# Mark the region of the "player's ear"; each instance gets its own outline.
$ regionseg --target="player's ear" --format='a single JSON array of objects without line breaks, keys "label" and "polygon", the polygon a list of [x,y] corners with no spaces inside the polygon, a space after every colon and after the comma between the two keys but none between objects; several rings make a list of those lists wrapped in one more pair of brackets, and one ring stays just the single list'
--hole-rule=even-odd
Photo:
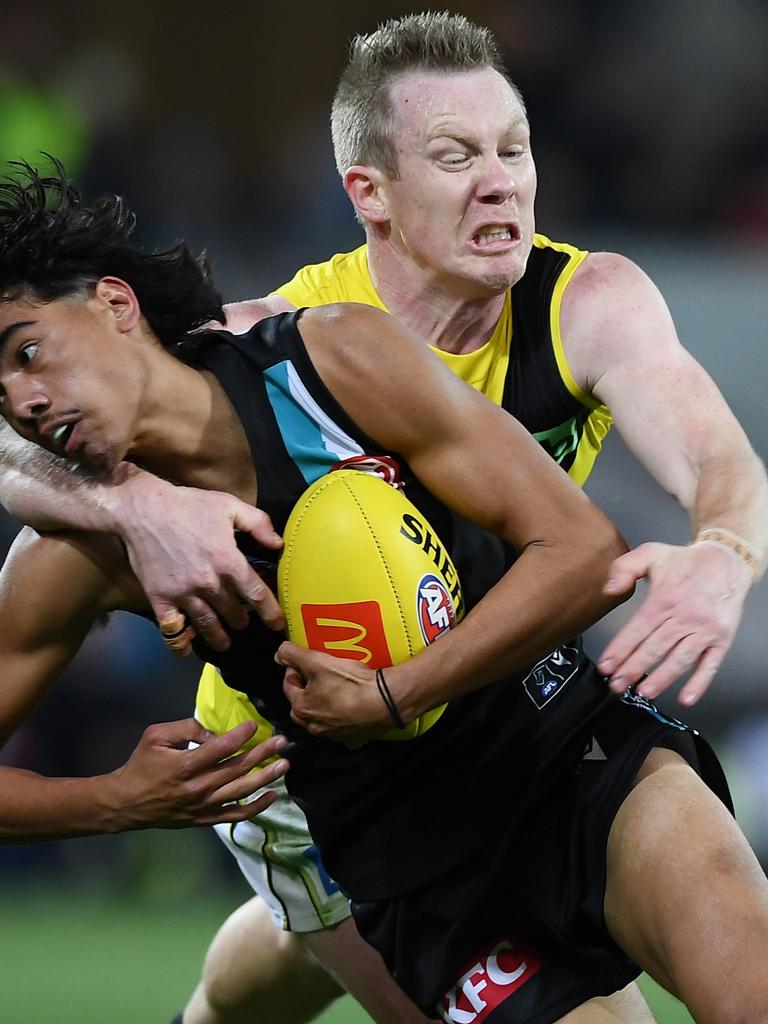
[{"label": "player's ear", "polygon": [[110,313],[120,333],[127,333],[135,328],[141,319],[141,312],[137,297],[129,284],[121,279],[114,277],[104,277],[99,280],[95,286],[94,295],[95,300]]},{"label": "player's ear", "polygon": [[381,224],[389,220],[389,215],[386,192],[386,176],[380,171],[374,167],[362,165],[354,165],[345,172],[343,180],[344,187],[359,217],[364,221]]}]

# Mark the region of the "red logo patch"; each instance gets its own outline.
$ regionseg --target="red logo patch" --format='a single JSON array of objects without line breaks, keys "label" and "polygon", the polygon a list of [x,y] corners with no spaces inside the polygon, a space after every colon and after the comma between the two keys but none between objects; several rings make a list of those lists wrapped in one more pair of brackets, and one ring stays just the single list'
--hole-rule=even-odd
[{"label": "red logo patch", "polygon": [[335,656],[360,661],[374,669],[392,666],[392,660],[387,643],[380,606],[375,600],[340,604],[305,604],[300,607],[309,649],[324,651]]},{"label": "red logo patch", "polygon": [[452,988],[443,997],[438,1006],[439,1013],[448,1024],[481,1024],[491,1012],[535,975],[544,964],[540,954],[514,940],[501,940],[485,947],[473,962],[468,965]]},{"label": "red logo patch", "polygon": [[328,472],[346,469],[357,470],[374,476],[378,476],[397,490],[402,490],[404,485],[400,477],[400,466],[393,457],[384,455],[378,456],[359,455],[350,457],[334,464]]},{"label": "red logo patch", "polygon": [[428,646],[445,633],[454,627],[456,623],[456,618],[450,594],[442,581],[435,574],[426,574],[420,581],[417,588],[417,611],[420,628],[424,642]]}]

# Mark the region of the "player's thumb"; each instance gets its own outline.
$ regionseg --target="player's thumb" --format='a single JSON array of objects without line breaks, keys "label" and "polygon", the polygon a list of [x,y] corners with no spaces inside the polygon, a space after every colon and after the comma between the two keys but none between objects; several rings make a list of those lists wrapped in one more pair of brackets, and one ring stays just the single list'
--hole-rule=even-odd
[{"label": "player's thumb", "polygon": [[282,538],[274,529],[270,518],[266,512],[240,501],[236,506],[233,519],[233,526],[236,531],[247,532],[259,543],[268,548],[275,549],[282,547]]},{"label": "player's thumb", "polygon": [[641,546],[619,557],[612,563],[603,589],[603,593],[616,595],[625,593],[631,590],[639,580],[647,575],[650,565],[650,553],[647,549],[648,545]]},{"label": "player's thumb", "polygon": [[290,641],[283,641],[277,649],[275,656],[275,661],[280,665],[287,668],[296,668],[300,673],[307,664],[307,659],[311,657],[311,652]]},{"label": "player's thumb", "polygon": [[287,668],[284,675],[283,686],[283,692],[293,706],[294,700],[299,691],[303,691],[306,687],[305,681],[298,671],[291,668]]}]

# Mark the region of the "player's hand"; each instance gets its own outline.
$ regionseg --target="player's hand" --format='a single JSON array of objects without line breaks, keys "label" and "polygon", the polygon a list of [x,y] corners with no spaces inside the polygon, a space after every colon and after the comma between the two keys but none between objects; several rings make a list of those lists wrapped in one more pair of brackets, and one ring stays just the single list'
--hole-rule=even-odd
[{"label": "player's hand", "polygon": [[375,673],[359,662],[305,649],[285,641],[278,649],[275,661],[286,668],[283,690],[291,705],[291,718],[313,735],[322,736],[344,744],[354,749],[390,730],[394,726],[376,685]]},{"label": "player's hand", "polygon": [[283,629],[284,617],[274,594],[237,548],[233,532],[249,532],[262,546],[277,550],[283,544],[266,514],[229,494],[175,486],[145,472],[134,473],[121,485],[122,499],[115,515],[133,569],[141,583],[159,622],[184,611],[194,630],[215,650],[225,650],[231,644],[223,623],[238,630],[248,624],[248,607],[254,609],[269,628]]},{"label": "player's hand", "polygon": [[613,562],[605,590],[609,594],[626,593],[640,579],[647,579],[648,589],[642,605],[609,644],[597,662],[598,670],[609,677],[611,689],[620,693],[649,673],[635,689],[640,696],[653,699],[687,671],[694,670],[679,694],[681,704],[692,705],[705,693],[731,644],[741,618],[744,601],[752,582],[752,575],[747,565],[728,552],[706,543],[678,546],[647,542]]},{"label": "player's hand", "polygon": [[[238,755],[238,750],[253,737],[258,725],[254,722],[245,722],[226,733],[216,736],[207,731],[194,719],[149,726],[125,766],[105,777],[107,797],[118,830],[152,827],[171,828],[240,821],[258,814],[274,801],[276,793],[268,791],[250,800],[257,791],[285,774],[290,764],[284,758],[253,771],[265,760],[278,754],[287,745],[284,735],[275,736]],[[190,742],[199,746],[187,749]],[[249,800],[245,805],[235,801]]]}]

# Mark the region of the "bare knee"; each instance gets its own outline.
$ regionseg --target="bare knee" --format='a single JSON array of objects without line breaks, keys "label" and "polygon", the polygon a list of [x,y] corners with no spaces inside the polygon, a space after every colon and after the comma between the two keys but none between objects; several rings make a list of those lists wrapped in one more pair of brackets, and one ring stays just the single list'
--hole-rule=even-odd
[{"label": "bare knee", "polygon": [[339,987],[314,958],[305,949],[296,935],[277,928],[262,900],[253,899],[234,912],[224,923],[212,942],[205,959],[201,982],[184,1013],[184,1024],[252,1024],[257,1020],[280,1019],[283,1024],[301,1024],[311,1020],[341,994]]},{"label": "bare knee", "polygon": [[655,1024],[655,1020],[641,992],[634,982],[623,989],[607,997],[598,997],[591,1000],[567,1014],[556,1024]]}]

